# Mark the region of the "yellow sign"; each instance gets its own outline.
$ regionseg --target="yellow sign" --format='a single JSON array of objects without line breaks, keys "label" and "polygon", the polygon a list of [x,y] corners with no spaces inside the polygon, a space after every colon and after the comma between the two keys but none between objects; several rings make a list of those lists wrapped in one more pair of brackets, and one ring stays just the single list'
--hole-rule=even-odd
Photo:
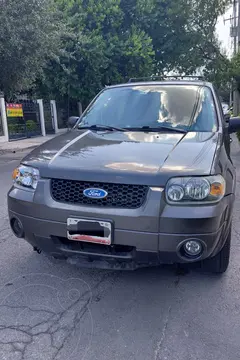
[{"label": "yellow sign", "polygon": [[23,117],[23,113],[22,104],[7,104],[7,117]]}]

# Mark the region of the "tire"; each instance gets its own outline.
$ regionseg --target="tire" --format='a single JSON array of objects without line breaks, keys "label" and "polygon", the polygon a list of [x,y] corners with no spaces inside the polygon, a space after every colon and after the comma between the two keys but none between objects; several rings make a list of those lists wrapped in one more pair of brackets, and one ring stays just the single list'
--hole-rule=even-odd
[{"label": "tire", "polygon": [[231,239],[231,227],[228,236],[224,245],[221,251],[216,255],[212,258],[207,259],[202,262],[202,269],[205,271],[211,272],[217,274],[221,274],[225,273],[228,268],[229,264],[230,257]]}]

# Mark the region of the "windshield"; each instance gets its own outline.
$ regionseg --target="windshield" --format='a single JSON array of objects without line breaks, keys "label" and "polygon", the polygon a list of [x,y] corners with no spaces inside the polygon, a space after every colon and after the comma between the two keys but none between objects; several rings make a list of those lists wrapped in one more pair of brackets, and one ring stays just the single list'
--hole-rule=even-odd
[{"label": "windshield", "polygon": [[121,128],[130,128],[134,129],[143,127],[156,128],[166,127],[186,130],[189,131],[199,131],[212,132],[217,130],[217,124],[215,108],[211,92],[207,87],[203,87],[187,85],[136,86],[117,87],[104,90],[84,115],[81,120],[79,127],[98,125],[113,126]]}]

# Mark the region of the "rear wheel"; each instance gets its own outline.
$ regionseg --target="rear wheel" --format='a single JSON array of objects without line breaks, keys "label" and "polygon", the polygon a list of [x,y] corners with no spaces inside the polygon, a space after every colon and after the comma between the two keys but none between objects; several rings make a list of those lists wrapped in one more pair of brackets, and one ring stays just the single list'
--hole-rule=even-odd
[{"label": "rear wheel", "polygon": [[207,259],[202,262],[202,269],[216,274],[221,274],[225,273],[228,268],[229,264],[230,255],[231,241],[231,227],[226,241],[221,251],[216,255],[212,258]]}]

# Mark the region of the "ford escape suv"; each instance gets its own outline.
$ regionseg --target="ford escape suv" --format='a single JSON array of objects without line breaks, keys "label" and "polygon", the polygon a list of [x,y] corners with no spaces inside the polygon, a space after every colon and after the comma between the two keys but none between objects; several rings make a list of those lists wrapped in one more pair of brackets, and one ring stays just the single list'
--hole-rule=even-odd
[{"label": "ford escape suv", "polygon": [[221,103],[216,92],[211,84],[200,80],[168,80],[164,81],[136,82],[107,87],[97,95],[80,118],[70,118],[72,129],[40,146],[24,158],[19,167],[13,171],[13,185],[8,194],[8,204],[10,224],[15,235],[28,241],[34,249],[82,266],[128,270],[146,266],[155,266],[159,264],[182,264],[199,263],[203,269],[217,273],[226,272],[229,262],[232,217],[235,188],[235,170],[230,157],[230,134],[240,129],[240,119],[224,117]]}]

